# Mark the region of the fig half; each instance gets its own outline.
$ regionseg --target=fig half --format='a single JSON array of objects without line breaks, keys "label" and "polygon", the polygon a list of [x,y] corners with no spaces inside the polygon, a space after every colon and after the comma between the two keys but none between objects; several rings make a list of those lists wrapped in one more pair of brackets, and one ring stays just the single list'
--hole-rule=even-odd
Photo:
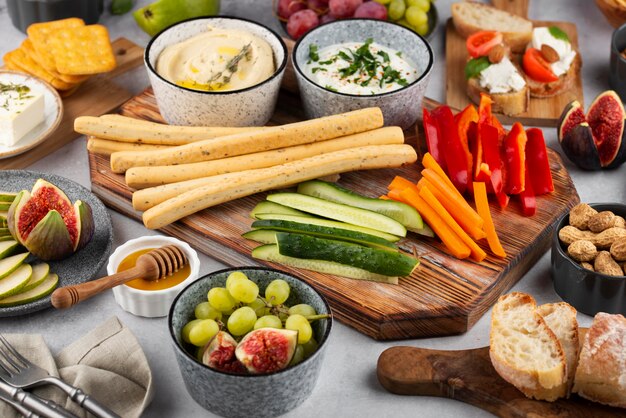
[{"label": "fig half", "polygon": [[202,358],[202,363],[214,369],[226,372],[241,374],[246,374],[246,369],[240,361],[236,358],[235,353],[237,343],[231,335],[223,331],[219,331],[211,340],[207,345]]},{"label": "fig half", "polygon": [[626,114],[620,98],[614,91],[610,90],[600,94],[593,102],[585,115],[582,106],[578,101],[574,101],[566,106],[559,121],[558,130],[558,138],[563,150],[570,160],[580,167],[587,170],[597,170],[603,168],[614,168],[626,162],[626,148],[624,144],[625,126],[625,118]]},{"label": "fig half", "polygon": [[298,332],[293,330],[268,328],[260,328],[249,333],[244,337],[238,345],[235,352],[236,357],[246,368],[250,373],[255,374],[271,373],[283,369],[288,366],[295,352],[297,344]]}]

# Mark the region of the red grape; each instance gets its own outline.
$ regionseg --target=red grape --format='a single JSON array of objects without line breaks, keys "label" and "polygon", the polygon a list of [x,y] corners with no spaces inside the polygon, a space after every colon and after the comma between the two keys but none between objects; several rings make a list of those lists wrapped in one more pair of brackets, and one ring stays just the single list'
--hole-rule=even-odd
[{"label": "red grape", "polygon": [[306,32],[315,27],[319,25],[319,19],[317,14],[312,10],[307,9],[305,10],[301,10],[296,12],[289,17],[287,24],[287,32],[292,38],[296,40],[302,36]]},{"label": "red grape", "polygon": [[334,21],[337,19],[332,15],[328,13],[321,16],[320,17],[320,24],[322,24]]},{"label": "red grape", "polygon": [[330,14],[339,19],[352,17],[357,9],[363,2],[363,0],[329,0],[329,8]]},{"label": "red grape", "polygon": [[307,9],[306,1],[296,0],[279,0],[277,7],[277,13],[280,18],[287,19],[294,13],[300,10]]},{"label": "red grape", "polygon": [[325,13],[328,9],[328,0],[307,0],[307,7],[310,9],[315,11],[316,13],[321,14]]},{"label": "red grape", "polygon": [[355,12],[354,15],[355,18],[370,18],[382,20],[387,20],[387,10],[385,6],[377,2],[373,1],[369,1],[360,5]]}]

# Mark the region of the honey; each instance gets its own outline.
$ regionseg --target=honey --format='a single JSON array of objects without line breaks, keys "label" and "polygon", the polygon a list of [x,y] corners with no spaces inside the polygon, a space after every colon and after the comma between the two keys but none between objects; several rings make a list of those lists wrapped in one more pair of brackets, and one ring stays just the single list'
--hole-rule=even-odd
[{"label": "honey", "polygon": [[[191,274],[191,268],[188,262],[183,267],[173,274],[162,279],[153,281],[142,279],[135,279],[128,282],[125,285],[136,289],[150,291],[157,290],[161,290],[173,287],[185,280]],[[142,249],[130,254],[123,259],[118,266],[117,273],[134,268],[138,257],[154,249],[155,248],[148,248],[146,249]]]}]

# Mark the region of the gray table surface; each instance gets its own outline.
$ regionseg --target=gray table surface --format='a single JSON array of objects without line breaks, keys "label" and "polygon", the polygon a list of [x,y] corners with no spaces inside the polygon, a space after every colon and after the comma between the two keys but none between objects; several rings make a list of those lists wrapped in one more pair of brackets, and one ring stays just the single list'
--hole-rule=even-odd
[{"label": "gray table surface", "polygon": [[[487,417],[492,415],[477,408],[451,400],[428,397],[406,397],[389,394],[378,384],[375,374],[376,361],[380,353],[387,348],[398,344],[437,349],[465,349],[488,345],[489,312],[469,332],[458,336],[410,340],[399,342],[377,342],[338,322],[330,339],[323,369],[315,390],[310,398],[286,416],[295,417],[327,416],[331,417],[360,416],[395,417],[406,416],[439,417]],[[122,310],[115,302],[111,292],[106,292],[68,311],[47,311],[17,318],[0,319],[0,332],[42,334],[54,352],[85,333],[108,317],[115,315],[133,331],[142,345],[151,366],[155,383],[156,396],[145,412],[144,417],[184,417],[213,416],[193,401],[184,388],[173,354],[165,318],[149,319],[134,316]],[[568,20],[577,24],[582,55],[585,102],[588,106],[598,93],[609,88],[608,81],[609,46],[612,29],[591,0],[534,0],[529,11],[530,18],[545,20]],[[625,177],[626,165],[613,171],[585,172],[565,162],[583,202],[626,202]],[[89,187],[88,163],[84,136],[29,167],[34,170],[62,175]],[[512,290],[531,293],[540,304],[560,300],[553,289],[549,269],[549,256],[547,252]],[[270,10],[271,0],[222,0],[222,13],[256,20],[280,30]],[[445,76],[444,27],[442,23],[431,40],[436,56],[436,63],[427,93],[429,97],[443,101],[445,96]],[[112,16],[106,11],[100,22],[108,26],[112,39],[124,36],[142,45],[148,43],[149,37],[138,29],[131,15]],[[137,222],[111,211],[115,247],[134,237],[156,234]],[[18,46],[24,35],[12,26],[6,8],[6,0],[0,0],[0,55]],[[142,68],[117,79],[121,84],[135,92],[141,91],[149,83]],[[201,275],[222,268],[223,264],[201,254]],[[438,0],[436,4],[443,23],[450,17],[450,0]],[[545,128],[544,133],[550,146],[559,150],[555,128]],[[592,318],[579,314],[580,325],[588,326]],[[137,0],[138,5],[149,4],[150,0]]]}]

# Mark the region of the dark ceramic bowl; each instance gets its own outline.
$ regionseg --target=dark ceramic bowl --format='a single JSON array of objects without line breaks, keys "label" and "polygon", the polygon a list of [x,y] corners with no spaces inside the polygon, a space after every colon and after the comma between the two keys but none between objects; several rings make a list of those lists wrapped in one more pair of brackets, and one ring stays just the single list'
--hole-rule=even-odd
[{"label": "dark ceramic bowl", "polygon": [[[599,312],[626,315],[626,277],[610,276],[585,269],[567,255],[567,245],[561,243],[558,236],[558,231],[563,227],[569,224],[569,217],[566,213],[558,222],[553,239],[551,255],[551,271],[555,290],[563,300],[569,303],[581,312],[593,316]],[[626,217],[626,205],[613,203],[597,203],[589,205],[599,211],[612,211],[617,215]]]},{"label": "dark ceramic bowl", "polygon": [[303,281],[287,273],[272,269],[257,267],[226,268],[209,274],[188,285],[175,299],[170,310],[168,321],[177,361],[187,390],[196,402],[211,412],[227,417],[265,417],[281,415],[296,407],[310,396],[319,375],[332,326],[332,318],[312,322],[314,336],[320,347],[308,358],[296,365],[273,373],[261,375],[237,375],[215,370],[201,363],[187,351],[181,337],[181,330],[186,323],[194,318],[194,309],[197,304],[206,300],[209,289],[218,286],[223,287],[229,274],[233,271],[242,271],[263,290],[273,279],[283,279],[289,283],[291,290],[287,305],[306,303],[314,307],[318,314],[330,314],[330,309],[323,296]]},{"label": "dark ceramic bowl", "polygon": [[82,18],[86,24],[90,24],[97,23],[103,10],[104,4],[104,0],[7,0],[7,6],[10,17],[14,26],[23,32],[25,32],[28,26],[33,23],[62,19],[72,17]]}]

